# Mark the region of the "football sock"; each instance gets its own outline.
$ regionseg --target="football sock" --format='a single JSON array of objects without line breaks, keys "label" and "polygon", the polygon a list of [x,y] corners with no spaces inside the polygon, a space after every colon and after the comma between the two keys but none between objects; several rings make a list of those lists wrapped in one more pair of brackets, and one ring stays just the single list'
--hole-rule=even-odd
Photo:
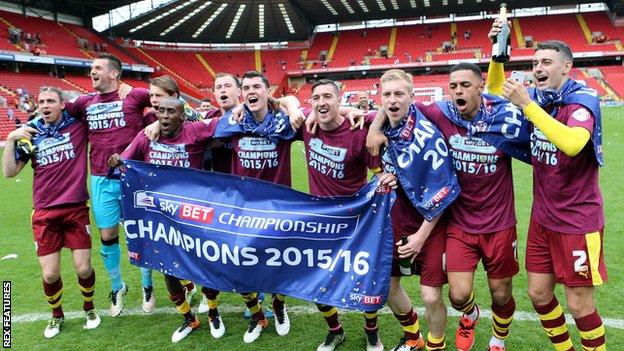
[{"label": "football sock", "polygon": [[445,350],[446,348],[445,339],[445,335],[443,335],[439,338],[435,338],[429,331],[427,335],[426,346],[426,350],[428,351],[441,350]]},{"label": "football sock", "polygon": [[241,295],[247,307],[250,311],[252,315],[252,319],[253,318],[260,320],[266,319],[258,301],[258,294],[254,292],[250,293],[245,293]]},{"label": "football sock", "polygon": [[88,311],[94,309],[93,298],[95,287],[95,272],[93,269],[91,273],[87,278],[82,278],[78,275],[78,280],[79,288],[82,294],[83,298],[83,310]]},{"label": "football sock", "polygon": [[43,281],[43,285],[45,297],[49,306],[52,310],[52,316],[56,318],[60,318],[64,317],[62,306],[62,302],[63,284],[60,276],[56,282],[50,283]]},{"label": "football sock", "polygon": [[364,312],[365,324],[365,332],[377,332],[378,330],[378,312],[376,311],[367,311],[369,312]]},{"label": "football sock", "polygon": [[589,350],[602,351],[606,350],[605,329],[601,318],[596,309],[590,314],[580,318],[575,318],[576,325],[580,333],[583,350]]},{"label": "football sock", "polygon": [[404,336],[408,339],[420,339],[420,329],[418,317],[417,313],[412,310],[405,314],[394,314],[394,315],[400,323],[402,328],[404,332]]},{"label": "football sock", "polygon": [[281,294],[273,294],[272,297],[272,306],[274,310],[275,311],[279,311],[284,309],[285,295]]},{"label": "football sock", "polygon": [[342,332],[342,327],[339,321],[339,317],[338,312],[336,308],[332,306],[317,304],[317,308],[322,314],[331,332]]},{"label": "football sock", "polygon": [[215,317],[219,315],[218,308],[217,310],[218,303],[217,296],[218,298],[219,291],[209,288],[203,287],[202,289],[202,293],[206,296],[208,304],[209,309],[208,313],[210,317]]},{"label": "football sock", "polygon": [[535,310],[538,314],[541,323],[543,328],[547,334],[556,351],[563,351],[574,350],[573,344],[570,338],[562,308],[555,296],[548,304],[541,306],[533,305]]},{"label": "football sock", "polygon": [[462,304],[457,305],[452,302],[454,301],[451,301],[452,307],[458,311],[463,312],[470,320],[474,322],[478,317],[477,309],[474,307],[476,306],[474,302],[475,300],[475,295],[474,291],[472,291],[468,300]]},{"label": "football sock", "polygon": [[100,252],[106,270],[107,270],[111,283],[111,291],[117,291],[121,289],[123,285],[122,281],[120,265],[120,256],[119,237],[107,241],[101,240],[102,244]]},{"label": "football sock", "polygon": [[142,267],[140,267],[142,284],[142,287],[147,288],[147,287],[151,287],[153,286],[152,277],[152,270],[148,268]]},{"label": "football sock", "polygon": [[[492,311],[493,323],[492,328],[493,336],[500,340],[504,340],[508,337],[511,324],[513,320],[513,316],[515,309],[515,301],[512,296],[509,301],[505,305],[501,306],[492,303],[491,307]],[[491,346],[496,346],[498,345],[493,345],[490,343]]]}]

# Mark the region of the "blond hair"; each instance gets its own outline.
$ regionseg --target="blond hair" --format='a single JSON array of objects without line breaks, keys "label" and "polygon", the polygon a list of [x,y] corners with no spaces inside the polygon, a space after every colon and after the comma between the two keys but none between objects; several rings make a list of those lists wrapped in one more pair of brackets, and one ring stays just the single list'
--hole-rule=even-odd
[{"label": "blond hair", "polygon": [[380,79],[380,83],[384,83],[389,81],[398,80],[402,80],[408,83],[408,92],[411,94],[413,90],[413,76],[410,74],[400,69],[390,69],[383,74]]}]

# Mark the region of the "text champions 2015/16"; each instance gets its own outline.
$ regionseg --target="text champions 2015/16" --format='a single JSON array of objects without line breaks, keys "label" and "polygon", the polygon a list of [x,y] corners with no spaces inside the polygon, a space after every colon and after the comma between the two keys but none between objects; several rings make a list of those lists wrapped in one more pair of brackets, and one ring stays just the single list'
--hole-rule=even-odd
[{"label": "text champions 2015/16", "polygon": [[[174,227],[152,221],[134,220],[127,220],[123,224],[128,240],[147,237],[154,242],[162,241],[169,245],[179,247],[189,253],[194,253],[197,257],[202,258],[214,263],[220,262],[225,265],[246,266],[252,266],[262,264],[268,267],[279,267],[283,265],[294,266],[317,267],[322,269],[332,271],[340,269],[346,273],[351,272],[362,276],[369,272],[370,266],[367,260],[370,256],[370,252],[362,251],[355,252],[341,249],[336,252],[331,249],[302,249],[295,247],[288,247],[281,249],[270,247],[260,250],[254,247],[247,246],[231,245],[210,240],[206,240],[183,233]],[[135,253],[130,253],[131,259],[138,259]]]}]

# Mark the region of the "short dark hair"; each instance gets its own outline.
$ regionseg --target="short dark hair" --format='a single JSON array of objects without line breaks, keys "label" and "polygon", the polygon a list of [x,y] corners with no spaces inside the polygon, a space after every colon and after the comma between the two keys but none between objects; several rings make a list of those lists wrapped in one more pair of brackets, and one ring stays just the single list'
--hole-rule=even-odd
[{"label": "short dark hair", "polygon": [[326,85],[331,85],[335,91],[336,92],[336,96],[338,96],[340,92],[340,90],[336,82],[332,80],[328,79],[321,79],[317,81],[312,85],[311,92],[314,92],[315,88],[319,86]]},{"label": "short dark hair", "polygon": [[237,88],[241,88],[241,83],[238,77],[230,73],[220,72],[221,73],[217,73],[214,78],[215,80],[222,77],[231,77],[235,82]]},{"label": "short dark hair", "polygon": [[458,71],[467,70],[471,71],[478,77],[482,80],[483,80],[482,72],[481,70],[476,64],[467,62],[462,62],[455,65],[451,68],[450,73],[452,73]]},{"label": "short dark hair", "polygon": [[120,59],[114,55],[109,53],[102,53],[104,54],[100,54],[95,58],[98,59],[104,59],[108,60],[108,64],[110,69],[115,70],[117,70],[119,74],[117,78],[121,78],[122,70],[122,64]]},{"label": "short dark hair", "polygon": [[547,40],[549,41],[539,42],[537,45],[535,51],[544,50],[553,50],[559,53],[563,56],[564,60],[568,60],[573,63],[573,54],[571,49],[568,44],[562,41],[558,40]]},{"label": "short dark hair", "polygon": [[241,82],[245,79],[249,79],[257,77],[260,77],[262,81],[265,85],[267,89],[270,88],[270,84],[266,76],[259,72],[255,71],[249,71],[245,72],[241,80]]},{"label": "short dark hair", "polygon": [[200,100],[202,101],[199,102],[207,102],[212,103],[211,99],[207,97],[206,97]]}]

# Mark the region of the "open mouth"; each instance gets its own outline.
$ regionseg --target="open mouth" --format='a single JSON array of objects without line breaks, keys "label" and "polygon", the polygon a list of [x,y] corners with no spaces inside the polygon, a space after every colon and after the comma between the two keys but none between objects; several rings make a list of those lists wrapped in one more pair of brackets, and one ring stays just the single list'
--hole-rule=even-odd
[{"label": "open mouth", "polygon": [[51,115],[51,111],[42,111],[42,115],[47,117],[47,116]]},{"label": "open mouth", "polygon": [[317,110],[319,111],[318,112],[322,114],[324,114],[330,111],[329,110],[328,108],[321,108]]},{"label": "open mouth", "polygon": [[170,122],[163,122],[165,121],[161,122],[161,126],[166,129],[167,128],[170,126]]},{"label": "open mouth", "polygon": [[226,95],[222,95],[218,98],[222,101],[226,101],[228,98],[228,96]]},{"label": "open mouth", "polygon": [[387,109],[389,110],[389,111],[393,113],[397,113],[400,109],[399,107],[391,107]]},{"label": "open mouth", "polygon": [[462,98],[457,98],[455,102],[458,107],[462,108],[466,106],[467,105],[467,101],[466,100]]},{"label": "open mouth", "polygon": [[546,81],[549,78],[546,76],[538,76],[537,75],[536,80],[541,83]]},{"label": "open mouth", "polygon": [[100,78],[98,77],[92,76],[91,78],[93,82],[95,82],[99,81]]},{"label": "open mouth", "polygon": [[249,97],[248,100],[249,103],[254,104],[258,102],[260,100],[256,97]]}]

